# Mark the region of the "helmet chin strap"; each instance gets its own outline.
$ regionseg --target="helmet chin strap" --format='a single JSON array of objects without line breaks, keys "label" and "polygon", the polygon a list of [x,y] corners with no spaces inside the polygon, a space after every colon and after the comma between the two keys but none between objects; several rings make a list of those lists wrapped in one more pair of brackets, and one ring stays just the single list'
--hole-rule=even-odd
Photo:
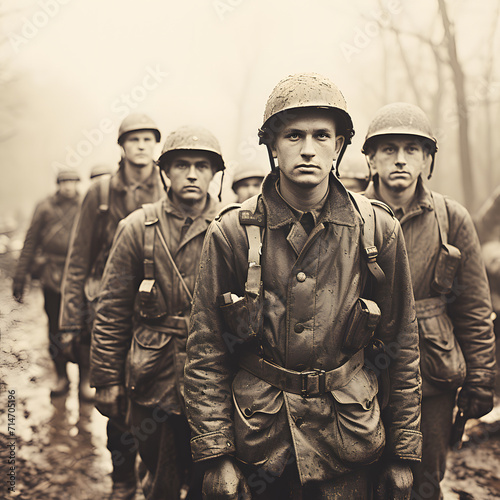
[{"label": "helmet chin strap", "polygon": [[218,199],[220,203],[221,201],[221,196],[223,187],[223,183],[225,172],[225,170],[226,169],[222,170],[221,178],[220,187],[218,195]]},{"label": "helmet chin strap", "polygon": [[267,143],[266,146],[268,153],[269,158],[271,167],[271,170],[274,171],[276,170],[276,166],[271,148]]}]

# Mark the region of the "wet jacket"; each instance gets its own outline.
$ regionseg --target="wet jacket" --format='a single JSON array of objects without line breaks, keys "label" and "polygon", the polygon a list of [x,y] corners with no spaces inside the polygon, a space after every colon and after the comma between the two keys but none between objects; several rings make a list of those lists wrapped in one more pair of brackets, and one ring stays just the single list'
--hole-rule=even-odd
[{"label": "wet jacket", "polygon": [[[88,306],[97,296],[103,271],[118,223],[130,213],[144,204],[156,201],[164,195],[157,166],[151,176],[143,184],[138,194],[135,205],[128,202],[128,187],[122,166],[116,173],[112,175],[110,181],[102,179],[91,185],[84,199],[74,228],[64,276],[60,323],[60,330],[88,330],[92,319]],[[103,210],[102,205],[106,195],[101,192],[108,189],[107,209]]]},{"label": "wet jacket", "polygon": [[[491,305],[488,284],[478,239],[471,217],[465,208],[452,199],[444,197],[449,222],[448,243],[461,250],[461,258],[450,293],[439,293],[432,288],[441,243],[434,200],[420,178],[413,202],[404,214],[396,212],[402,226],[407,248],[420,331],[421,353],[421,363],[424,395],[438,394],[442,390],[454,389],[463,382],[491,387],[494,381],[495,369],[495,346],[491,320]],[[448,388],[445,382],[436,381],[434,371],[447,372],[450,380],[454,378],[458,382]],[[377,185],[371,182],[365,193],[368,198],[381,199],[377,190]]]},{"label": "wet jacket", "polygon": [[[159,405],[166,411],[177,414],[182,412],[183,374],[187,333],[187,322],[191,308],[190,300],[167,255],[159,236],[155,233],[153,252],[155,283],[155,289],[150,298],[141,302],[139,290],[144,278],[144,248],[146,215],[144,209],[139,209],[120,223],[104,273],[93,332],[91,355],[91,384],[97,387],[116,384],[126,385],[129,395],[136,403],[147,406]],[[152,225],[160,232],[191,294],[194,288],[205,232],[219,209],[216,202],[209,197],[204,211],[189,224],[186,231],[181,232],[179,223],[186,221],[186,215],[167,197],[154,204],[159,221]]]},{"label": "wet jacket", "polygon": [[40,277],[41,285],[58,293],[61,291],[61,284],[67,252],[69,247],[71,231],[81,200],[79,195],[74,198],[68,199],[57,192],[38,204],[36,208],[29,228],[26,235],[23,249],[17,264],[14,280],[21,284],[25,282],[26,276],[31,270],[35,257],[39,253],[44,262]]},{"label": "wet jacket", "polygon": [[[256,464],[274,475],[280,474],[286,462],[296,461],[302,482],[328,479],[378,459],[384,448],[389,458],[418,460],[421,452],[420,415],[420,384],[417,332],[409,272],[403,236],[398,222],[382,208],[376,207],[376,245],[379,251],[378,262],[386,274],[385,285],[378,287],[373,295],[382,312],[377,336],[396,351],[390,366],[391,385],[390,400],[382,418],[376,395],[378,388],[375,372],[364,366],[344,387],[321,396],[308,398],[282,391],[239,367],[232,334],[217,302],[217,297],[227,292],[243,297],[248,268],[248,247],[245,229],[239,222],[239,209],[231,210],[216,219],[207,232],[192,310],[185,377],[186,407],[193,434],[191,443],[194,459],[198,461],[229,454],[244,462]],[[349,313],[362,291],[368,270],[360,249],[361,219],[343,185],[331,175],[329,193],[316,226],[308,237],[299,221],[277,191],[275,173],[265,179],[256,212],[266,214],[262,253],[262,274],[264,293],[262,343],[265,358],[283,367],[298,371],[316,369],[333,370],[351,358],[341,348]]]}]

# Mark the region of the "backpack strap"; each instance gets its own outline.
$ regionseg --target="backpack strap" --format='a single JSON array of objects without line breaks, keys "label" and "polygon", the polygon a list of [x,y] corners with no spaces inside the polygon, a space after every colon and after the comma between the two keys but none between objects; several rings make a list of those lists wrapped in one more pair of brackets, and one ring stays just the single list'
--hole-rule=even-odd
[{"label": "backpack strap", "polygon": [[359,213],[363,221],[363,226],[361,231],[360,240],[364,256],[367,262],[367,266],[369,271],[375,279],[378,284],[382,284],[385,280],[385,275],[383,271],[377,263],[378,250],[375,244],[375,217],[373,205],[380,206],[385,209],[390,213],[392,213],[391,209],[381,202],[375,200],[371,200],[362,195],[348,191],[352,201]]},{"label": "backpack strap", "polygon": [[434,204],[435,214],[437,221],[442,245],[446,246],[448,243],[449,219],[444,196],[442,194],[435,192],[431,192],[431,196]]},{"label": "backpack strap", "polygon": [[248,243],[248,269],[247,280],[245,284],[245,291],[251,295],[256,296],[260,294],[262,287],[262,270],[261,265],[262,243],[262,230],[265,226],[265,215],[261,213],[256,213],[258,202],[260,196],[244,201],[240,208],[239,217],[240,224],[244,226],[247,235]]},{"label": "backpack strap", "polygon": [[142,295],[151,293],[155,282],[154,250],[155,234],[155,226],[158,221],[156,210],[154,205],[150,203],[151,204],[146,204],[142,207],[146,215],[144,237],[144,255],[143,262],[144,278],[139,287],[139,293]]}]

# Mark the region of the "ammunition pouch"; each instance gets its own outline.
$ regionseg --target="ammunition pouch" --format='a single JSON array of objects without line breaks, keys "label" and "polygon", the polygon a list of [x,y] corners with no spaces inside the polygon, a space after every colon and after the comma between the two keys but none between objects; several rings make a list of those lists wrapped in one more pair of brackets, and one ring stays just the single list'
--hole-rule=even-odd
[{"label": "ammunition pouch", "polygon": [[432,283],[432,288],[437,292],[441,294],[446,294],[452,291],[453,284],[461,259],[461,253],[459,249],[449,244],[443,244],[441,247],[435,269],[434,275],[434,279]]},{"label": "ammunition pouch", "polygon": [[157,283],[154,279],[144,279],[141,283],[135,299],[134,310],[144,323],[151,324],[155,324],[159,322],[167,315],[166,310],[166,305],[162,294]]},{"label": "ammunition pouch", "polygon": [[347,328],[342,347],[343,350],[349,352],[356,352],[366,347],[374,335],[375,330],[380,320],[381,313],[377,304],[373,301],[368,299],[358,298],[350,313],[347,324]]},{"label": "ammunition pouch", "polygon": [[263,323],[263,302],[262,293],[256,294],[245,293],[243,297],[233,302],[230,293],[225,293],[218,297],[218,303],[229,331],[225,333],[225,338],[228,344],[233,345],[245,344],[254,341],[258,341],[262,331]]},{"label": "ammunition pouch", "polygon": [[440,298],[431,298],[420,300],[415,302],[419,331],[422,376],[424,381],[424,396],[426,392],[426,382],[441,390],[454,390],[463,384],[466,374],[466,362],[462,351],[454,334],[453,325],[446,311],[446,303]]}]

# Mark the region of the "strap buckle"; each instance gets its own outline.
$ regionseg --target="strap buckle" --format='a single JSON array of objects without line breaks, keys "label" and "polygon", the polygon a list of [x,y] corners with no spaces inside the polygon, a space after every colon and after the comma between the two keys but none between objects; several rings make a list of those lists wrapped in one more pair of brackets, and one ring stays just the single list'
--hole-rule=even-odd
[{"label": "strap buckle", "polygon": [[364,249],[367,259],[370,262],[376,260],[376,259],[378,255],[378,250],[376,246],[369,246]]},{"label": "strap buckle", "polygon": [[315,370],[300,372],[301,382],[301,396],[305,398],[321,396],[325,393],[325,370],[319,369],[313,369]]}]

